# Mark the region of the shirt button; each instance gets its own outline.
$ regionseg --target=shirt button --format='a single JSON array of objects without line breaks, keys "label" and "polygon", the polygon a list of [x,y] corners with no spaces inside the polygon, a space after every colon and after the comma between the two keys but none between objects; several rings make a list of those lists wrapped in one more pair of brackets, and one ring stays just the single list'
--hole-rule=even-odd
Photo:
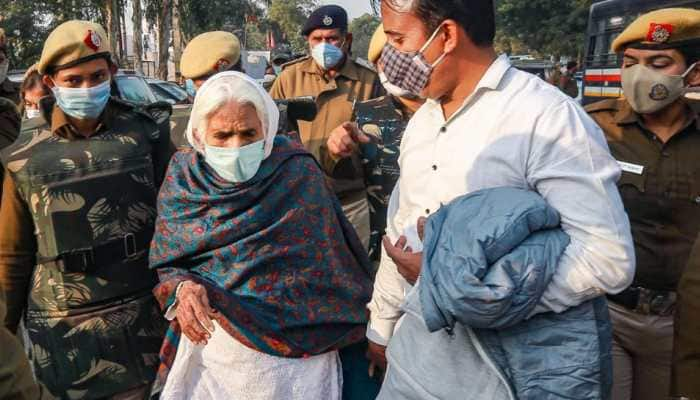
[{"label": "shirt button", "polygon": [[426,209],[425,211],[426,215],[430,214],[430,209]]},{"label": "shirt button", "polygon": [[437,171],[438,168],[437,165],[433,165],[432,168],[434,171]]},{"label": "shirt button", "polygon": [[700,204],[700,196],[699,196],[695,198],[695,202],[698,204]]},{"label": "shirt button", "polygon": [[440,132],[443,133],[445,133],[447,130],[448,129],[444,126],[440,128]]},{"label": "shirt button", "polygon": [[663,151],[662,154],[662,156],[667,158],[670,157],[671,157],[671,153],[667,151]]}]

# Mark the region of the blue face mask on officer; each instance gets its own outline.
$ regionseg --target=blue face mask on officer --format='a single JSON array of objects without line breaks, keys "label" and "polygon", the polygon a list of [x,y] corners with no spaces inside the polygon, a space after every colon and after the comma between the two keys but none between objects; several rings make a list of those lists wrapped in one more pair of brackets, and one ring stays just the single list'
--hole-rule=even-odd
[{"label": "blue face mask on officer", "polygon": [[326,42],[322,42],[312,48],[311,54],[316,63],[324,70],[328,70],[334,68],[342,62],[345,56],[345,54],[342,48],[334,45]]},{"label": "blue face mask on officer", "polygon": [[71,117],[79,119],[97,119],[103,111],[110,97],[110,79],[96,86],[87,88],[73,88],[54,86],[52,89],[57,104],[64,113]]}]

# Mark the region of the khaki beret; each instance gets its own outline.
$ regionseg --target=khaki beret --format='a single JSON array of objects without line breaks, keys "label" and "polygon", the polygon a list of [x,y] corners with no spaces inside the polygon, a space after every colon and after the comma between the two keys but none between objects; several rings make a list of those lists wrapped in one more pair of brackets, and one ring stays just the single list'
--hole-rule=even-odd
[{"label": "khaki beret", "polygon": [[68,67],[100,57],[110,58],[111,50],[108,38],[104,29],[98,24],[87,21],[73,20],[61,24],[52,31],[45,42],[40,59],[37,65],[37,69],[40,74],[45,74],[48,70]]},{"label": "khaki beret", "polygon": [[383,24],[380,24],[377,29],[374,33],[372,37],[369,45],[368,54],[368,61],[373,64],[377,63],[387,42],[387,38],[384,32]]},{"label": "khaki beret", "polygon": [[622,51],[629,46],[652,49],[664,49],[680,47],[690,42],[700,40],[700,10],[685,8],[668,8],[647,13],[639,17],[626,28],[612,43],[612,51],[617,53]]},{"label": "khaki beret", "polygon": [[[240,60],[241,48],[238,38],[232,33],[221,31],[205,32],[197,36],[190,41],[183,52],[180,63],[180,69],[183,76],[189,79],[194,79],[214,74],[227,69],[237,64]],[[220,65],[219,60],[224,60],[229,63],[226,65]]]}]

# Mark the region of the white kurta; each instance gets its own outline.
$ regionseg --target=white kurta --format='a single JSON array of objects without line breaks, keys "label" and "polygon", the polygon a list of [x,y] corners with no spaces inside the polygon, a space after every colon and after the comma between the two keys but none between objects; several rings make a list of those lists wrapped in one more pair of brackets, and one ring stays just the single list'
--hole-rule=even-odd
[{"label": "white kurta", "polygon": [[179,344],[175,360],[160,398],[164,400],[206,400],[210,399],[245,400],[340,400],[342,393],[342,374],[339,356],[337,351],[302,359],[276,357],[250,349],[233,338],[214,321],[215,329],[207,345],[195,345],[183,334]]}]

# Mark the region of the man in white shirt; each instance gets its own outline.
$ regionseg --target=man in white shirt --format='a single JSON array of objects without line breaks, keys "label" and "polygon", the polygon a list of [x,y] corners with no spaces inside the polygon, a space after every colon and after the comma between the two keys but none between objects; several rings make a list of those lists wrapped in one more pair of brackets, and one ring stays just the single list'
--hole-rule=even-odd
[{"label": "man in white shirt", "polygon": [[[512,68],[506,56],[497,57],[493,45],[495,26],[492,0],[380,0],[373,0],[381,6],[383,25],[389,41],[379,61],[391,83],[428,99],[408,125],[401,147],[401,176],[390,201],[384,251],[376,280],[367,335],[370,341],[369,358],[382,367],[385,347],[404,330],[422,328],[406,310],[405,301],[421,271],[422,247],[417,230],[418,220],[431,214],[455,198],[480,189],[505,186],[536,190],[561,216],[562,229],[571,237],[571,243],[563,255],[553,278],[535,312],[560,312],[606,293],[616,293],[628,286],[634,274],[634,256],[629,224],[615,184],[621,172],[610,153],[601,130],[572,99],[534,76]],[[507,398],[497,376],[486,372],[477,378],[480,383],[473,393],[461,381],[450,387],[448,371],[433,371],[433,378],[439,375],[440,385],[431,382],[431,360],[443,354],[431,343],[412,343],[405,337],[392,343],[388,350],[389,371],[380,398],[450,398],[458,393],[461,398]],[[407,377],[401,364],[421,363],[422,377]],[[474,348],[474,362],[480,362]]]}]

